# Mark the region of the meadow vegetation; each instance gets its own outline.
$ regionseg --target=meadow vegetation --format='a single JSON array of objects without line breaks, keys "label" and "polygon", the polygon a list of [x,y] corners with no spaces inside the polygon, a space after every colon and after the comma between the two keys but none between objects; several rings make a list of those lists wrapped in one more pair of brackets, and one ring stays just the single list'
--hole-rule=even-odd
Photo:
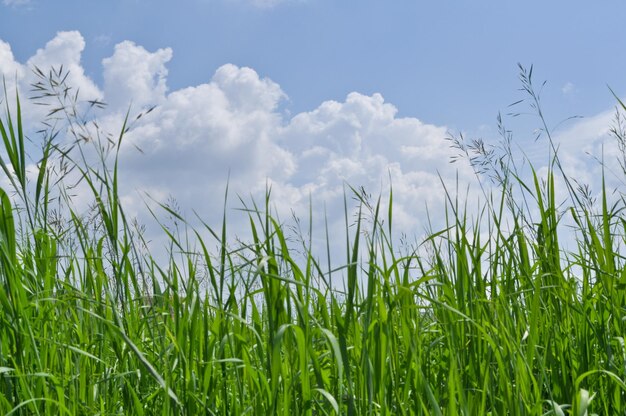
[{"label": "meadow vegetation", "polygon": [[[346,229],[326,231],[345,238],[345,255],[340,268],[323,261],[328,253],[315,253],[307,237],[296,243],[286,237],[285,225],[271,215],[271,196],[260,204],[247,203],[251,240],[246,242],[229,240],[227,215],[218,227],[188,228],[187,237],[162,226],[170,241],[169,257],[164,260],[151,256],[119,199],[118,150],[133,121],[128,117],[117,136],[105,136],[90,111],[105,104],[96,101],[84,103],[64,81],[64,70],[60,68],[47,72],[36,69],[39,78],[29,98],[49,109],[41,131],[32,134],[41,146],[33,164],[18,96],[7,95],[5,116],[1,119],[1,168],[10,186],[0,192],[0,413],[6,415],[196,415],[370,415],[507,415],[624,414],[626,400],[626,273],[621,249],[626,233],[623,196],[611,199],[605,185],[596,200],[565,173],[542,114],[530,71],[520,70],[527,103],[536,109],[543,137],[551,147],[551,162],[544,176],[531,169],[527,180],[520,175],[510,151],[510,134],[500,123],[503,153],[481,142],[455,137],[448,142],[475,168],[486,201],[478,215],[470,215],[464,201],[441,186],[447,201],[447,226],[434,230],[413,249],[399,249],[393,226],[393,192],[374,202],[348,187],[346,199],[357,198],[357,208],[371,220],[346,215]],[[92,203],[87,215],[76,208],[70,194],[73,185],[90,192]],[[154,216],[168,215],[185,225],[185,219],[165,204]],[[564,250],[560,244],[564,231],[575,236],[575,249]],[[567,201],[557,201],[555,182],[567,187]],[[618,125],[612,132],[622,144],[625,136]],[[563,230],[566,219],[575,230]]]}]

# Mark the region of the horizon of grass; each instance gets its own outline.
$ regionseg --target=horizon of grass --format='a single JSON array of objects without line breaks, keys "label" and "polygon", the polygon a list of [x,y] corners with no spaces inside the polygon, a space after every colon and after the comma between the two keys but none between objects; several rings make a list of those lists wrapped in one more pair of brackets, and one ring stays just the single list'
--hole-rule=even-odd
[{"label": "horizon of grass", "polygon": [[[271,215],[270,193],[262,204],[245,204],[252,240],[246,243],[230,242],[225,211],[221,227],[188,228],[183,237],[162,226],[170,241],[169,259],[160,263],[146,252],[119,200],[118,154],[123,137],[133,123],[128,114],[119,135],[99,142],[100,130],[82,111],[105,105],[99,102],[81,103],[67,89],[61,67],[46,73],[36,68],[35,98],[49,106],[34,183],[29,181],[27,148],[19,98],[0,121],[3,150],[0,166],[11,183],[10,193],[0,188],[0,414],[91,415],[249,414],[316,415],[423,414],[431,415],[623,414],[626,390],[625,303],[626,273],[620,248],[626,235],[622,198],[612,205],[603,181],[599,206],[591,204],[564,173],[532,83],[532,72],[519,68],[523,88],[538,114],[552,151],[552,162],[544,178],[531,169],[531,182],[523,182],[509,152],[503,158],[486,151],[480,141],[468,144],[460,137],[451,142],[479,173],[493,174],[500,192],[484,191],[485,205],[477,217],[472,218],[458,197],[442,189],[448,199],[445,228],[433,230],[420,246],[402,254],[396,249],[393,234],[393,189],[382,212],[381,197],[373,203],[351,187],[360,213],[351,224],[345,203],[345,260],[340,268],[322,265],[307,238],[294,247],[281,223]],[[94,199],[90,218],[75,210],[61,177],[77,174]],[[564,215],[576,225],[577,249],[564,253],[560,240]],[[570,196],[566,208],[555,198],[555,177],[563,181]],[[163,204],[163,212],[186,224],[176,211]],[[63,134],[75,139],[68,147],[59,144]],[[368,211],[373,221],[365,223],[360,211]],[[330,231],[326,229],[328,258],[330,254]],[[343,277],[343,285],[332,280],[331,274]]]}]

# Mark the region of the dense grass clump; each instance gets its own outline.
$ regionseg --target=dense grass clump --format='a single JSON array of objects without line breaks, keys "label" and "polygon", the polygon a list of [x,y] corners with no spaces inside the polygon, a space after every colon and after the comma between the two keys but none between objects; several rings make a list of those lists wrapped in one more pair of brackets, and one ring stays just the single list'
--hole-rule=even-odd
[{"label": "dense grass clump", "polygon": [[[626,233],[621,203],[611,205],[603,188],[597,206],[586,203],[564,174],[555,151],[547,175],[541,178],[532,170],[529,183],[523,183],[512,164],[494,164],[501,190],[485,195],[485,206],[478,217],[470,217],[455,198],[449,197],[447,226],[430,234],[418,248],[401,253],[394,248],[392,194],[386,202],[388,210],[355,194],[373,220],[366,226],[360,214],[347,232],[345,265],[330,271],[306,242],[296,247],[286,238],[284,226],[270,215],[271,198],[249,209],[250,243],[229,242],[226,219],[219,229],[191,230],[195,245],[164,228],[171,241],[170,258],[160,262],[144,251],[118,197],[117,153],[128,123],[117,137],[98,142],[97,126],[81,116],[81,105],[66,93],[62,71],[38,72],[41,81],[33,86],[50,108],[40,158],[30,175],[19,98],[12,113],[8,104],[0,128],[3,143],[1,167],[12,186],[0,192],[0,414],[90,415],[217,414],[223,415],[422,414],[446,415],[623,414],[626,389],[625,306],[626,273],[619,249]],[[76,178],[94,197],[90,218],[78,213],[67,193],[64,178]],[[575,225],[576,249],[565,252],[560,245],[565,217]],[[555,177],[564,183],[570,196],[566,207],[555,198]],[[521,73],[530,98],[535,99],[530,74]],[[454,144],[468,154],[481,149],[458,140]],[[77,139],[61,146],[60,134]],[[184,223],[174,210],[163,207],[169,215]],[[87,136],[96,151],[85,151]],[[489,160],[489,153],[482,152],[482,168]]]}]

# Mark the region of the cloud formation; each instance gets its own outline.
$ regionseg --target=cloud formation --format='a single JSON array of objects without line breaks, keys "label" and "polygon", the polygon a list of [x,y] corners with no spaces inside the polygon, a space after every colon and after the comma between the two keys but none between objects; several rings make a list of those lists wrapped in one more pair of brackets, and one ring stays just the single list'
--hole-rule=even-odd
[{"label": "cloud formation", "polygon": [[67,80],[69,85],[76,89],[80,90],[80,97],[85,100],[90,100],[102,97],[102,93],[98,87],[85,73],[81,60],[82,53],[85,47],[85,42],[81,34],[77,31],[70,31],[68,32],[59,32],[56,37],[47,43],[44,48],[38,49],[35,54],[29,59],[24,67],[23,67],[27,82],[33,80],[32,69],[36,67],[46,73],[52,68],[60,68],[62,65],[69,74]]},{"label": "cloud formation", "polygon": [[[432,220],[435,224],[443,223],[443,182],[453,194],[458,183],[462,195],[474,176],[467,165],[448,163],[454,153],[446,140],[447,128],[426,123],[414,117],[399,117],[397,109],[380,94],[366,95],[354,91],[340,101],[325,101],[312,110],[289,116],[279,108],[288,95],[277,83],[249,68],[226,64],[218,68],[206,83],[173,91],[167,89],[167,64],[174,54],[169,47],[150,52],[128,40],[116,45],[113,55],[103,60],[104,85],[100,87],[87,77],[80,61],[86,43],[79,32],[61,32],[24,64],[16,62],[8,44],[0,41],[0,67],[4,72],[17,75],[23,90],[32,76],[29,68],[35,65],[43,69],[63,64],[71,71],[70,83],[80,88],[83,99],[102,99],[110,104],[101,116],[100,123],[113,132],[118,130],[130,103],[134,111],[156,105],[154,111],[139,120],[126,138],[121,153],[121,180],[123,199],[129,214],[144,215],[142,195],[148,194],[161,203],[173,197],[184,214],[190,215],[193,210],[213,224],[219,223],[227,180],[231,194],[262,201],[267,185],[271,186],[274,205],[283,220],[293,213],[306,219],[311,199],[315,219],[320,227],[327,213],[330,229],[343,232],[343,207],[346,184],[363,189],[374,196],[387,193],[392,185],[394,190],[394,222],[399,229],[410,235],[419,235]],[[607,119],[603,116],[572,127],[572,133],[562,133],[563,143],[581,140],[580,132],[594,134]],[[574,156],[573,147],[566,145],[568,164],[580,170],[580,159]],[[246,228],[246,220],[244,215],[230,224],[234,230]],[[231,217],[242,204],[232,197],[228,204]]]},{"label": "cloud formation", "polygon": [[[23,89],[32,78],[29,68],[35,65],[42,69],[63,64],[71,72],[70,84],[79,87],[84,99],[104,99],[110,105],[101,117],[101,123],[116,131],[130,103],[135,111],[157,104],[155,110],[140,120],[126,138],[121,155],[124,199],[137,214],[141,212],[141,192],[146,192],[163,203],[171,195],[188,215],[193,210],[212,220],[217,220],[223,203],[222,196],[228,179],[231,193],[262,201],[267,186],[271,186],[275,205],[283,219],[291,214],[306,215],[311,197],[318,222],[323,220],[325,205],[330,223],[342,229],[344,192],[347,184],[375,195],[388,190],[391,182],[396,190],[394,203],[397,223],[407,230],[419,230],[426,226],[426,204],[435,209],[442,204],[441,181],[453,182],[456,177],[456,166],[448,163],[451,152],[445,140],[446,128],[425,123],[415,118],[398,117],[396,107],[386,102],[381,94],[365,95],[353,92],[342,101],[326,101],[310,111],[288,116],[278,108],[287,95],[272,79],[262,77],[253,69],[226,64],[217,69],[207,83],[168,92],[166,63],[172,58],[172,50],[166,48],[151,52],[127,40],[117,45],[112,56],[103,60],[104,86],[100,88],[86,76],[80,60],[86,43],[79,32],[61,32],[24,64],[16,62],[7,43],[0,43],[0,67],[18,74]],[[240,206],[235,198],[231,198],[230,208]]]},{"label": "cloud formation", "polygon": [[[426,124],[417,119],[397,117],[397,109],[379,94],[369,96],[357,93],[350,93],[343,102],[326,101],[311,111],[288,117],[278,111],[279,103],[287,97],[278,84],[266,78],[262,78],[252,69],[226,64],[218,69],[208,83],[172,92],[154,99],[162,103],[134,129],[128,137],[123,166],[132,167],[133,188],[140,189],[147,183],[158,184],[160,195],[174,195],[183,208],[193,206],[204,214],[219,211],[222,201],[214,196],[222,194],[228,176],[230,190],[245,197],[250,195],[260,200],[269,182],[279,214],[284,218],[293,210],[299,215],[307,212],[310,196],[316,203],[316,215],[321,220],[323,203],[327,207],[332,223],[340,224],[343,217],[343,199],[346,184],[363,189],[374,195],[387,192],[391,183],[397,191],[395,195],[396,220],[404,229],[417,230],[426,226],[425,209],[427,205],[440,212],[442,202],[441,181],[452,182],[456,179],[456,167],[449,164],[451,152],[445,139],[447,128]],[[132,150],[136,145],[144,151],[143,156]],[[462,177],[470,176],[466,169]]]},{"label": "cloud formation", "polygon": [[167,90],[166,81],[167,71],[165,64],[173,57],[171,48],[160,49],[153,53],[149,53],[144,48],[129,41],[125,41],[116,45],[113,56],[103,60],[104,94],[108,103],[115,107],[132,105],[140,108],[150,104],[156,105],[163,102]]},{"label": "cloud formation", "polygon": [[15,60],[12,50],[9,44],[0,40],[0,62],[2,65],[2,75],[10,82],[16,79],[23,79],[25,72],[25,68]]}]

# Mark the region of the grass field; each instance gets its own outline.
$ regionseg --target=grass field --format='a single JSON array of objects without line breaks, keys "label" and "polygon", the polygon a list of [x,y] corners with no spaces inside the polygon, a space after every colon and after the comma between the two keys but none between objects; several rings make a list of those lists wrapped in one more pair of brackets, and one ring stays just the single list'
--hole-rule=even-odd
[{"label": "grass field", "polygon": [[[373,221],[346,219],[344,260],[331,281],[323,253],[312,252],[310,243],[293,244],[281,223],[270,215],[271,198],[249,211],[251,241],[247,244],[230,241],[227,223],[190,232],[194,246],[170,232],[170,260],[158,261],[146,253],[118,199],[117,151],[127,124],[108,146],[95,144],[100,164],[86,163],[84,135],[90,134],[79,115],[82,105],[63,94],[62,70],[42,74],[34,90],[51,105],[47,119],[62,120],[45,131],[43,150],[34,173],[26,172],[29,159],[19,100],[10,104],[0,126],[3,175],[10,177],[11,187],[0,192],[0,414],[7,415],[218,415],[430,414],[434,415],[623,414],[626,410],[626,298],[625,260],[620,251],[626,235],[623,197],[609,203],[609,190],[603,188],[595,205],[564,174],[556,151],[544,178],[533,172],[525,184],[511,164],[490,164],[489,154],[458,139],[451,143],[497,176],[499,189],[488,194],[480,216],[470,216],[454,195],[449,195],[447,226],[428,235],[419,248],[403,252],[394,248],[393,195],[385,195],[385,205],[361,201]],[[72,206],[53,166],[63,166],[67,175],[78,175],[94,199],[89,220]],[[565,232],[577,236],[575,250],[563,251],[559,240]],[[522,81],[531,102],[538,103],[529,74],[523,71]],[[568,189],[566,205],[555,199],[555,178]],[[57,146],[61,135],[77,138],[70,147]],[[564,219],[575,225],[575,231],[563,230]],[[163,206],[163,214],[177,216],[175,212]]]}]

